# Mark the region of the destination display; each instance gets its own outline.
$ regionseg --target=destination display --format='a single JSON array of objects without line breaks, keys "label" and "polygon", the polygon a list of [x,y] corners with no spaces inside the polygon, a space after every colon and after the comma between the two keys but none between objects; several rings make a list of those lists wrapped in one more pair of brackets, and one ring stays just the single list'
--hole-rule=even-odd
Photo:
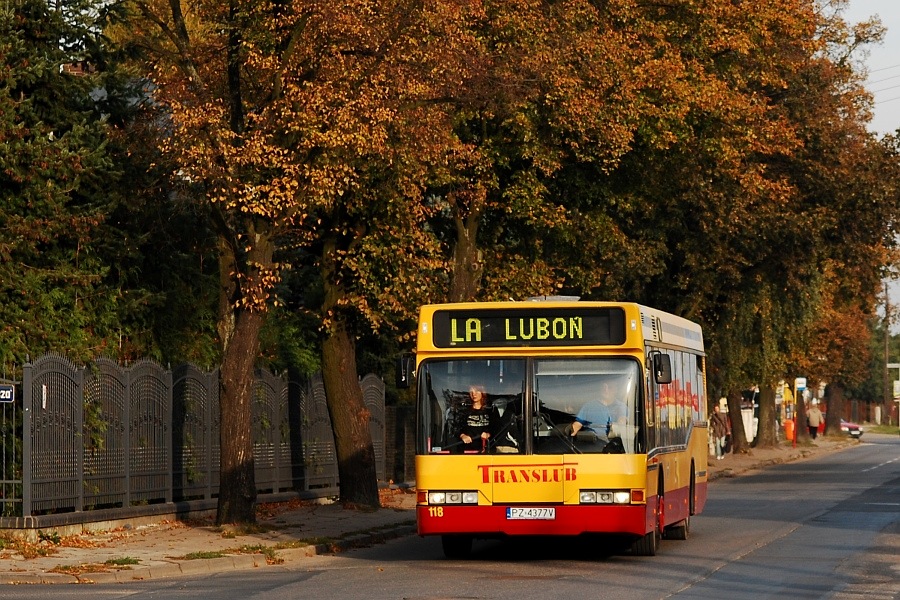
[{"label": "destination display", "polygon": [[434,312],[433,336],[435,347],[573,346],[578,345],[622,345],[625,341],[625,312],[620,307],[596,308],[532,308],[517,310],[443,310]]}]

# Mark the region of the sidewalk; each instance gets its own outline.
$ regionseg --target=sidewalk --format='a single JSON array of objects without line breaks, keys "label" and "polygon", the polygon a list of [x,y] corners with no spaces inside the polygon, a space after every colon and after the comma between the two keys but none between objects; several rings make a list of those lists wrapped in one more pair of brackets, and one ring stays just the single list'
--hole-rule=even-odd
[{"label": "sidewalk", "polygon": [[[152,525],[125,526],[109,531],[85,533],[63,538],[45,533],[40,544],[28,544],[0,541],[0,584],[75,583],[103,583],[185,576],[264,567],[273,564],[292,564],[311,556],[376,544],[415,532],[415,489],[394,488],[382,490],[382,509],[370,511],[345,508],[339,504],[296,501],[261,505],[258,510],[258,526],[252,531],[236,531],[215,526],[212,521],[196,522],[163,521]],[[859,442],[821,437],[814,445],[794,448],[787,444],[771,449],[754,449],[746,455],[729,455],[721,461],[711,460],[709,464],[710,480],[737,476],[752,470],[838,450]]]},{"label": "sidewalk", "polygon": [[769,466],[803,459],[836,451],[857,445],[860,441],[847,437],[827,437],[819,436],[810,446],[799,443],[794,448],[790,442],[782,441],[778,447],[763,449],[751,448],[747,454],[729,454],[721,461],[716,460],[714,456],[709,457],[708,469],[710,474],[709,480],[713,481],[721,477],[733,477]]},{"label": "sidewalk", "polygon": [[258,506],[257,525],[253,531],[241,531],[215,526],[212,519],[198,522],[164,521],[152,525],[125,526],[109,531],[86,533],[60,538],[45,534],[38,544],[23,545],[15,542],[0,542],[0,584],[102,583],[196,575],[262,567],[271,564],[290,564],[308,557],[379,543],[415,532],[415,489],[396,488],[381,491],[383,509],[376,510],[350,509],[336,503],[297,500]]}]

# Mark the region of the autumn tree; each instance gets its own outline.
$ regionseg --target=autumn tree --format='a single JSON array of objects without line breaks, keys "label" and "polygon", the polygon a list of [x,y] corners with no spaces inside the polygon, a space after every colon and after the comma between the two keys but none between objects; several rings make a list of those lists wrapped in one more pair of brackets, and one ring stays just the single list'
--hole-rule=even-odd
[{"label": "autumn tree", "polygon": [[[463,149],[455,155],[448,178],[431,188],[441,208],[434,229],[444,242],[451,268],[446,297],[452,300],[523,298],[533,294],[572,293],[586,295],[606,284],[616,286],[611,270],[617,275],[654,268],[644,257],[643,241],[627,240],[615,222],[595,206],[609,200],[593,187],[598,179],[603,181],[630,149],[641,126],[652,139],[652,147],[666,147],[671,141],[669,127],[684,105],[670,89],[677,86],[680,64],[660,51],[653,24],[628,5],[579,2],[552,4],[525,2],[485,2],[485,19],[471,24],[480,62],[464,93],[451,99],[449,110],[455,110],[454,131]],[[641,210],[631,198],[621,203],[629,209]]]},{"label": "autumn tree", "polygon": [[[832,229],[822,219],[824,201],[806,174],[826,172],[828,163],[797,151],[810,143],[807,120],[842,116],[845,106],[825,103],[822,114],[803,113],[798,107],[837,92],[844,79],[829,77],[814,4],[790,0],[765,5],[716,1],[675,4],[414,1],[270,2],[214,5],[128,0],[138,13],[124,35],[150,59],[154,98],[169,111],[161,134],[185,198],[194,198],[217,232],[221,297],[218,325],[222,356],[222,490],[218,521],[253,520],[252,450],[249,440],[249,386],[262,326],[287,265],[317,275],[314,292],[295,307],[314,315],[321,332],[322,360],[338,455],[343,501],[376,504],[373,455],[356,378],[356,340],[409,322],[415,304],[426,299],[519,298],[536,293],[573,292],[589,297],[632,298],[701,321],[708,331],[712,383],[731,398],[754,379],[766,385],[801,355],[824,297],[826,254],[810,254],[809,236],[821,241]],[[825,85],[805,85],[820,76]]]},{"label": "autumn tree", "polygon": [[780,269],[803,256],[803,245],[789,225],[791,184],[769,161],[792,152],[798,143],[793,126],[785,116],[773,110],[769,91],[780,88],[816,48],[811,39],[815,24],[806,5],[786,3],[776,6],[705,2],[688,4],[644,6],[639,11],[648,41],[657,56],[666,57],[656,84],[647,92],[654,103],[635,129],[630,149],[604,178],[599,171],[593,182],[583,178],[581,188],[594,199],[588,210],[595,220],[608,223],[628,252],[614,252],[598,257],[608,276],[595,293],[638,300],[702,322],[709,354],[711,400],[728,396],[732,422],[740,422],[740,390],[756,381],[769,357],[762,345],[776,348],[779,344],[760,315],[776,315],[791,297],[789,281],[795,271]]},{"label": "autumn tree", "polygon": [[793,120],[806,126],[799,130],[804,144],[784,164],[815,221],[812,227],[802,233],[808,244],[809,259],[816,268],[817,276],[809,278],[808,287],[820,299],[814,320],[803,336],[807,342],[791,363],[795,373],[805,374],[811,383],[827,382],[830,388],[829,421],[834,430],[839,423],[843,388],[856,385],[867,375],[868,351],[868,322],[872,319],[883,270],[896,243],[891,228],[897,217],[895,162],[887,149],[865,130],[871,99],[861,88],[863,74],[856,70],[854,58],[860,47],[878,40],[881,30],[876,21],[850,27],[841,19],[842,2],[831,11],[821,10],[817,37],[825,48],[796,79],[783,104]]},{"label": "autumn tree", "polygon": [[342,501],[370,505],[378,503],[368,418],[358,385],[354,344],[361,331],[376,329],[396,318],[406,318],[427,286],[415,277],[440,263],[432,258],[433,243],[422,223],[430,208],[422,199],[423,165],[439,165],[454,152],[446,113],[432,109],[437,100],[458,93],[459,82],[467,80],[469,34],[457,27],[468,20],[469,3],[369,2],[273,2],[202,5],[137,0],[128,30],[118,34],[151,59],[155,98],[169,110],[163,140],[167,154],[175,159],[184,195],[195,199],[208,211],[218,239],[220,290],[218,326],[221,347],[222,475],[217,521],[252,521],[255,493],[249,421],[251,373],[259,351],[259,333],[285,267],[280,258],[301,247],[319,271],[319,305],[303,307],[317,316],[321,333],[322,365],[337,449]]},{"label": "autumn tree", "polygon": [[[710,386],[728,397],[731,420],[740,421],[740,390],[756,382],[767,389],[791,370],[810,347],[812,333],[827,297],[826,278],[835,223],[854,214],[849,194],[854,176],[836,163],[850,164],[872,153],[865,143],[840,144],[838,138],[861,140],[864,134],[863,98],[852,68],[825,50],[847,49],[846,29],[813,10],[814,6],[794,1],[756,7],[713,2],[651,9],[665,22],[667,53],[683,56],[686,96],[690,101],[675,142],[662,150],[647,150],[638,142],[613,175],[622,190],[645,199],[642,219],[626,221],[614,212],[609,213],[633,239],[659,239],[659,274],[646,283],[632,282],[636,298],[703,322],[710,356]],[[858,246],[849,250],[861,264],[879,265],[879,255]],[[872,232],[885,232],[884,210],[863,219]],[[767,439],[774,435],[774,421],[760,425]],[[765,407],[763,413],[774,419],[774,405]],[[745,448],[737,431],[735,452]],[[834,145],[824,149],[819,142],[825,137]],[[763,403],[774,402],[774,394],[765,393]],[[871,301],[863,295],[852,296],[864,304]],[[858,36],[872,35],[864,28],[856,30]],[[866,201],[880,197],[874,189]]]},{"label": "autumn tree", "polygon": [[[740,421],[740,391],[756,381],[763,386],[763,443],[774,442],[774,383],[803,358],[828,294],[824,287],[828,255],[809,249],[834,234],[822,214],[851,215],[839,201],[850,178],[833,177],[827,195],[812,183],[813,172],[834,173],[835,161],[814,143],[833,121],[835,134],[858,135],[864,123],[859,85],[852,68],[826,49],[849,51],[878,32],[862,26],[848,39],[846,28],[817,12],[813,4],[792,1],[762,6],[718,2],[627,8],[619,4],[540,7],[493,2],[476,29],[483,76],[474,80],[471,93],[457,99],[456,133],[465,146],[452,179],[435,191],[442,202],[436,229],[447,242],[452,272],[447,295],[452,300],[510,298],[562,290],[590,297],[637,299],[703,322],[710,350],[711,384],[730,399],[731,419]],[[850,250],[861,263],[879,264],[877,255]],[[835,143],[844,160],[852,161],[851,150]],[[741,452],[747,445],[740,431],[734,448]],[[885,220],[866,221],[883,232]],[[853,296],[864,305],[870,298]]]}]

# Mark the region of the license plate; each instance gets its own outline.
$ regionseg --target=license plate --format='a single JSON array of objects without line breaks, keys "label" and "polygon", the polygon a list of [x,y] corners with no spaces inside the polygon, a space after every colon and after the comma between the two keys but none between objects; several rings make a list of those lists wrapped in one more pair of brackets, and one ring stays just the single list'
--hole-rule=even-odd
[{"label": "license plate", "polygon": [[555,520],[555,508],[551,507],[507,507],[507,519],[512,520]]}]

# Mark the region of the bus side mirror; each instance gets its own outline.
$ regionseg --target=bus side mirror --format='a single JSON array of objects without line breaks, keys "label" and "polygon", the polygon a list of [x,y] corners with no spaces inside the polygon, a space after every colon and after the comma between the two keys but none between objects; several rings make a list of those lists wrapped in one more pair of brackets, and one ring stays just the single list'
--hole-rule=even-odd
[{"label": "bus side mirror", "polygon": [[672,373],[671,358],[668,354],[662,353],[655,353],[653,356],[653,363],[654,379],[657,384],[670,384],[672,381]]},{"label": "bus side mirror", "polygon": [[397,358],[396,365],[396,387],[399,389],[405,389],[411,387],[411,380],[415,362],[413,354],[408,353],[404,353]]}]

